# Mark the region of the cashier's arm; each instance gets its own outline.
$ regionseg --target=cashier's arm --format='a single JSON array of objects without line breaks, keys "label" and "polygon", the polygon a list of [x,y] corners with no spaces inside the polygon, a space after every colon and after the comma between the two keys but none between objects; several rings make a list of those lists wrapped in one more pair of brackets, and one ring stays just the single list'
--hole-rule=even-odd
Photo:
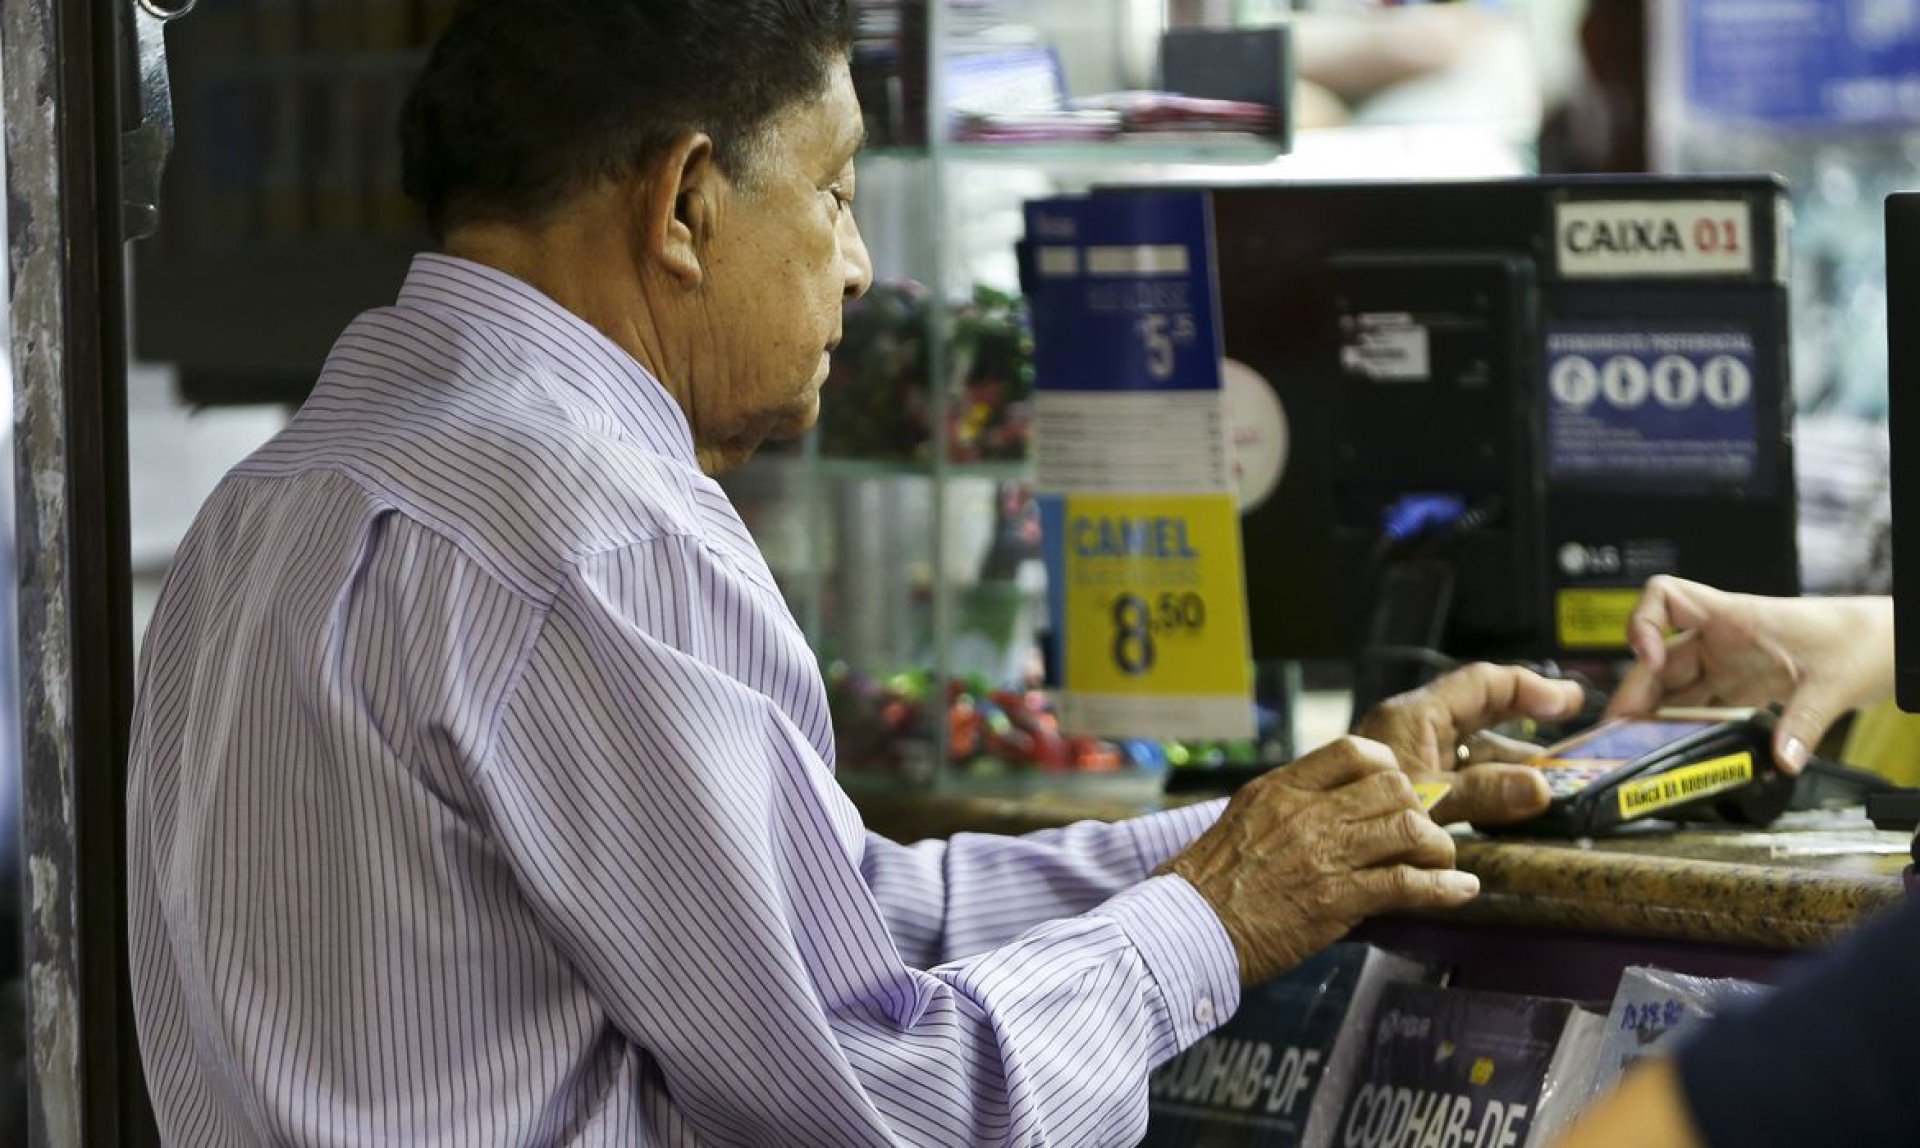
[{"label": "cashier's arm", "polygon": [[1694,1129],[1684,1101],[1678,1072],[1671,1059],[1651,1062],[1630,1075],[1620,1089],[1593,1107],[1554,1148],[1702,1148],[1702,1142]]}]

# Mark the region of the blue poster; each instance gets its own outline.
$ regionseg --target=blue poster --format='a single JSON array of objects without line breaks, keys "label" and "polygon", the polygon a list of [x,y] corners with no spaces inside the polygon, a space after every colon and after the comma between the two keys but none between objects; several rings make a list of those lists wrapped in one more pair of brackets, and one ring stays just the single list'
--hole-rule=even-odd
[{"label": "blue poster", "polygon": [[1110,194],[1036,201],[1025,206],[1030,268],[1026,278],[1032,303],[1037,385],[1043,391],[1219,391],[1221,350],[1215,309],[1210,198],[1198,192]]},{"label": "blue poster", "polygon": [[1920,0],[1681,0],[1686,101],[1693,113],[1707,118],[1791,127],[1893,127],[1920,123]]},{"label": "blue poster", "polygon": [[1734,329],[1658,329],[1568,325],[1547,331],[1544,402],[1550,478],[1605,485],[1656,483],[1665,486],[1749,483],[1758,471],[1755,346],[1750,332]]}]

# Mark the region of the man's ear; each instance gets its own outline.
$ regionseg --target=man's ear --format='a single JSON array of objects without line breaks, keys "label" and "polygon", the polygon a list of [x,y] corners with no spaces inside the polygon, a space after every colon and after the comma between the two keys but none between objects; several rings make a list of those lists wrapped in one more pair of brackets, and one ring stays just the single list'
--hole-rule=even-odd
[{"label": "man's ear", "polygon": [[715,161],[713,140],[705,133],[688,133],[678,138],[648,169],[637,195],[644,254],[681,285],[690,289],[700,287],[705,277],[703,258],[717,222],[726,179]]}]

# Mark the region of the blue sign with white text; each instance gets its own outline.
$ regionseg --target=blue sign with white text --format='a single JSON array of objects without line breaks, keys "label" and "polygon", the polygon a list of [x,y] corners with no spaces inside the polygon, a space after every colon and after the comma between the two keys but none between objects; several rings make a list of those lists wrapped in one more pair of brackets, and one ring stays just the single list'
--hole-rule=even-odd
[{"label": "blue sign with white text", "polygon": [[1751,482],[1758,468],[1754,339],[1743,330],[1657,330],[1562,326],[1547,333],[1545,389],[1549,476],[1555,480],[1703,485]]},{"label": "blue sign with white text", "polygon": [[1218,391],[1221,353],[1214,299],[1210,198],[1199,192],[1156,192],[1042,200],[1026,204],[1028,287],[1032,301],[1037,385],[1044,391]]},{"label": "blue sign with white text", "polygon": [[1687,102],[1695,113],[1711,118],[1793,127],[1889,127],[1920,123],[1920,0],[1685,0],[1680,5],[1683,20]]}]

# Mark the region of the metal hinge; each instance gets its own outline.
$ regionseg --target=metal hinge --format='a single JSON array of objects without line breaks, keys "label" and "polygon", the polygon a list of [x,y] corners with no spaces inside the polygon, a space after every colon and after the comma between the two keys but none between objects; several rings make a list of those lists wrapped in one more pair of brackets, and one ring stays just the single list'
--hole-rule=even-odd
[{"label": "metal hinge", "polygon": [[164,35],[165,25],[191,11],[196,0],[132,0],[132,26],[135,52],[137,124],[122,134],[123,224],[127,241],[153,235],[159,226],[161,182],[174,139],[174,117]]}]

